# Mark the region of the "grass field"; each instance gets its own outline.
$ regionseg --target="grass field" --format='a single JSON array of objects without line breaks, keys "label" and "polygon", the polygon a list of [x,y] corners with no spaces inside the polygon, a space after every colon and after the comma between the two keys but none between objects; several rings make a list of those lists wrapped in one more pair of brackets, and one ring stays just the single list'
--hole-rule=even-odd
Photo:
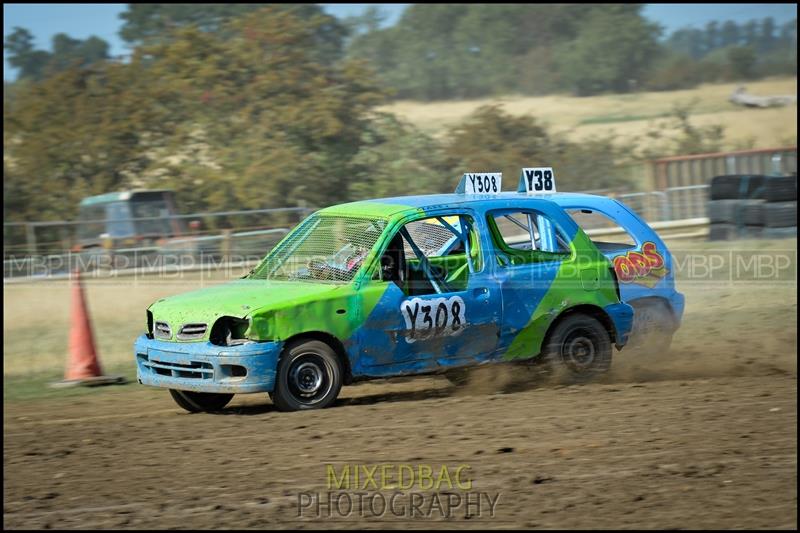
[{"label": "grass field", "polygon": [[[753,337],[753,351],[761,343],[770,343],[770,339],[788,334],[796,338],[796,239],[770,241],[736,241],[710,244],[702,241],[677,241],[668,244],[676,257],[697,256],[700,270],[679,272],[679,288],[687,297],[687,319],[676,342],[687,348],[691,347],[695,335],[705,336],[710,323],[721,318],[708,315],[707,309],[726,309],[750,320],[757,320],[762,331]],[[70,321],[71,290],[66,280],[4,285],[3,350],[4,376],[22,387],[27,377],[36,381],[57,376],[63,371],[67,356]],[[242,276],[243,272],[236,271],[211,274],[194,273],[162,278],[151,277],[86,280],[86,292],[98,351],[104,367],[129,375],[136,374],[131,351],[133,340],[145,330],[145,308],[159,298]],[[719,283],[718,279],[707,281],[702,276],[703,263],[709,256],[706,252],[712,248],[720,252],[746,250],[787,253],[793,266],[784,270],[781,281],[773,283],[769,279],[755,283]]]},{"label": "grass field", "polygon": [[[405,101],[396,102],[383,108],[404,118],[427,132],[438,136],[448,131],[481,105],[497,103],[507,112],[516,115],[531,115],[548,123],[554,131],[563,132],[573,139],[604,135],[612,132],[625,140],[637,138],[650,129],[658,119],[668,115],[675,104],[694,102],[692,122],[698,125],[719,124],[725,126],[727,148],[765,148],[786,145],[795,145],[797,141],[797,106],[768,109],[750,109],[731,104],[727,98],[739,84],[735,83],[701,85],[695,89],[665,92],[647,92],[619,95],[607,95],[581,98],[564,95],[533,97],[515,96],[466,101],[425,103]],[[770,79],[744,84],[748,92],[755,95],[797,94],[797,77]]]},{"label": "grass field", "polygon": [[[43,281],[30,283],[4,285],[4,316],[3,323],[4,345],[3,370],[5,376],[15,376],[48,373],[64,368],[66,362],[70,321],[71,290],[68,281]],[[145,330],[145,309],[159,298],[189,291],[243,275],[238,272],[206,274],[194,273],[162,278],[151,277],[85,280],[87,303],[93,324],[96,347],[104,367],[116,368],[129,362],[132,369],[132,341]]]}]

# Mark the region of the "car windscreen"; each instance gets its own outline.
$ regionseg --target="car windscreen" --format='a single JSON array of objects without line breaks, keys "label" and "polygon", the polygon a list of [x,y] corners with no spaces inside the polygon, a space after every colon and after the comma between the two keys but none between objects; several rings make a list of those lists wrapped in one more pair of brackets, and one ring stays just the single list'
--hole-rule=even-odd
[{"label": "car windscreen", "polygon": [[249,278],[316,282],[345,283],[351,281],[378,240],[386,227],[386,220],[382,219],[315,214],[305,220],[286,236],[266,258],[250,274]]}]

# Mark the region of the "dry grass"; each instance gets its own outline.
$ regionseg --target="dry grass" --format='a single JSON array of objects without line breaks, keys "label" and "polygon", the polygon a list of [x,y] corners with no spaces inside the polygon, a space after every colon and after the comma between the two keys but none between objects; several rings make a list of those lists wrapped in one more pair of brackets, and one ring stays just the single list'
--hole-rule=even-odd
[{"label": "dry grass", "polygon": [[[4,375],[32,374],[63,368],[67,360],[71,305],[71,289],[68,281],[42,281],[4,285],[3,322],[3,369]],[[235,274],[225,275],[201,276],[198,272],[181,277],[153,278],[119,278],[115,280],[85,280],[85,293],[93,327],[96,346],[102,365],[112,367],[129,362],[133,369],[132,342],[146,329],[145,309],[159,298],[184,292],[237,277]]]},{"label": "dry grass", "polygon": [[[466,101],[425,103],[405,101],[396,102],[383,109],[397,114],[429,133],[439,136],[452,128],[480,106],[493,103],[501,105],[504,110],[515,115],[531,115],[546,122],[556,131],[563,132],[574,139],[613,133],[625,139],[634,139],[648,130],[657,118],[667,115],[676,103],[696,102],[693,112],[693,122],[699,125],[720,124],[726,127],[726,140],[729,148],[755,147],[762,148],[797,143],[797,106],[769,109],[750,109],[732,105],[727,99],[738,83],[704,84],[696,89],[665,92],[647,92],[624,95],[609,95],[581,98],[563,95],[532,97],[515,96]],[[797,93],[797,77],[768,79],[745,84],[749,93],[761,95]]]}]

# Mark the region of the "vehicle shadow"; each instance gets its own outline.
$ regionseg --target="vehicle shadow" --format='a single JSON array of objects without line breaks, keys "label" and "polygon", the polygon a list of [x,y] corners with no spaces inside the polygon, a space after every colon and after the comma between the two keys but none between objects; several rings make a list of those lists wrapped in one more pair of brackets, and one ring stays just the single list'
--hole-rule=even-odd
[{"label": "vehicle shadow", "polygon": [[[496,394],[514,394],[542,388],[557,388],[567,386],[567,384],[554,380],[551,374],[541,371],[536,367],[503,365],[493,368],[485,368],[473,371],[466,383],[457,385],[450,384],[444,387],[434,386],[412,390],[358,394],[351,396],[337,399],[331,408],[372,405],[399,402],[411,402],[454,397],[465,397]],[[280,412],[266,397],[263,403],[230,406],[211,414],[220,415],[261,415]],[[392,378],[385,381],[389,383],[412,383],[421,376]],[[355,385],[354,390],[359,388]]]},{"label": "vehicle shadow", "polygon": [[252,404],[236,406],[230,406],[218,411],[208,414],[217,415],[235,415],[240,416],[257,415],[261,415],[273,413],[279,413],[278,409],[266,399],[264,404]]},{"label": "vehicle shadow", "polygon": [[436,399],[448,397],[452,395],[457,387],[450,387],[446,388],[434,388],[410,391],[403,391],[373,394],[346,398],[341,398],[336,401],[334,405],[336,407],[364,405],[372,405],[382,403],[387,403],[409,401],[418,401],[430,399]]}]

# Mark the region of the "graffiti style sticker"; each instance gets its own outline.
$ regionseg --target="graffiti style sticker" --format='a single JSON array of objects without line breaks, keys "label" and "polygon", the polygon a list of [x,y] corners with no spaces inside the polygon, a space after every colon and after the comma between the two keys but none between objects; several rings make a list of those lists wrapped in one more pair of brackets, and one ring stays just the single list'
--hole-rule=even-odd
[{"label": "graffiti style sticker", "polygon": [[630,251],[623,255],[616,256],[613,261],[614,268],[620,283],[637,283],[652,289],[668,272],[663,256],[658,251],[654,242],[648,241],[643,244],[641,252],[635,251]]},{"label": "graffiti style sticker", "polygon": [[418,340],[424,340],[435,336],[458,335],[466,325],[465,312],[465,305],[463,299],[457,295],[447,298],[432,298],[428,299],[414,298],[404,301],[401,305],[401,310],[406,326],[407,333],[406,338],[407,342],[412,343]]}]

